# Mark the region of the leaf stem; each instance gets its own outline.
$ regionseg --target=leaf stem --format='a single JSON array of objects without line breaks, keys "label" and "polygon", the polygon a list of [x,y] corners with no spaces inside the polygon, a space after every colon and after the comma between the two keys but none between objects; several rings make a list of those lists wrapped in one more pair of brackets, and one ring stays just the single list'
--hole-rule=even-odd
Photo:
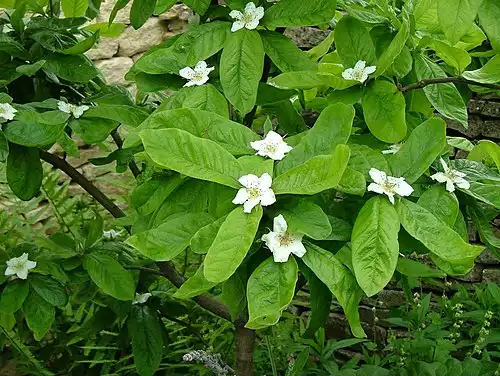
[{"label": "leaf stem", "polygon": [[405,86],[400,86],[399,90],[403,93],[413,90],[423,88],[429,85],[445,83],[456,83],[465,84],[483,87],[492,89],[496,90],[500,90],[500,85],[492,84],[481,83],[459,77],[442,77],[438,78],[433,78],[423,79],[415,83]]}]

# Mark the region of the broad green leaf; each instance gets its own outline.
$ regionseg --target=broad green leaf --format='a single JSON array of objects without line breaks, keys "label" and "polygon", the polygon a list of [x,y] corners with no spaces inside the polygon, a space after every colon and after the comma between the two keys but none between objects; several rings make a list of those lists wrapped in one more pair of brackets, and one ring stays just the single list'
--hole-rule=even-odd
[{"label": "broad green leaf", "polygon": [[[108,24],[112,24],[117,15],[119,11],[127,6],[130,1],[131,0],[117,0],[115,3],[109,16],[108,23]],[[170,5],[169,9],[171,7]]]},{"label": "broad green leaf", "polygon": [[84,113],[83,118],[102,118],[116,121],[122,124],[137,127],[149,116],[149,112],[137,106],[119,105],[101,105],[97,106],[92,106]]},{"label": "broad green leaf", "polygon": [[310,304],[311,310],[308,325],[303,335],[304,338],[313,338],[317,330],[325,325],[326,319],[329,317],[332,298],[332,293],[324,283],[308,268],[301,267],[300,270],[305,277],[307,281],[310,294]]},{"label": "broad green leaf", "polygon": [[[466,106],[460,94],[456,88],[452,83],[442,83],[434,85],[428,85],[423,88],[426,97],[439,113],[446,117],[457,121],[466,127],[468,126],[468,118]],[[416,74],[418,80],[433,78],[443,78],[447,76],[443,70],[435,63],[423,55],[420,54],[415,57],[414,66]]]},{"label": "broad green leaf", "polygon": [[206,12],[210,5],[210,0],[185,0],[185,4],[197,13],[201,15],[202,15]]},{"label": "broad green leaf", "polygon": [[99,213],[95,213],[94,217],[90,220],[86,221],[83,227],[82,235],[84,236],[84,240],[83,244],[84,248],[89,248],[97,242],[102,237],[103,233],[103,229],[104,223],[103,219]]},{"label": "broad green leaf", "polygon": [[452,229],[428,210],[406,199],[402,199],[397,202],[396,207],[402,225],[407,232],[413,237],[422,243],[433,253],[445,261],[452,263],[460,263],[465,260],[469,261],[473,264],[474,259],[483,251],[484,247],[472,245],[467,243]]},{"label": "broad green leaf", "polygon": [[334,152],[337,145],[347,143],[351,133],[352,125],[355,113],[354,108],[340,103],[326,107],[320,115],[314,126],[288,154],[284,159],[277,164],[276,169],[277,175],[284,173],[292,168],[300,165],[316,156],[324,154],[330,154]]},{"label": "broad green leaf", "polygon": [[98,40],[99,36],[99,30],[97,30],[94,34],[82,40],[73,46],[69,48],[59,51],[58,52],[63,54],[70,55],[78,55],[83,53],[89,50],[95,45]]},{"label": "broad green leaf", "polygon": [[60,283],[51,277],[37,274],[29,277],[29,283],[33,290],[47,302],[54,306],[60,307],[64,307],[68,302],[68,298],[64,288]]},{"label": "broad green leaf", "polygon": [[386,159],[380,151],[376,151],[365,145],[355,144],[349,144],[351,151],[351,158],[350,156],[348,167],[357,171],[363,174],[366,179],[370,178],[369,177],[369,169],[374,168],[384,171],[388,171],[389,167]]},{"label": "broad green leaf", "polygon": [[134,359],[134,364],[137,371],[140,376],[153,376],[159,367],[163,356],[163,330],[159,320],[156,315],[155,311],[151,309],[146,305],[133,305],[131,311],[128,321],[128,329],[131,340]]},{"label": "broad green leaf", "polygon": [[426,172],[434,160],[439,157],[446,144],[446,123],[440,118],[434,117],[425,121],[414,129],[400,150],[394,155],[388,156],[389,162],[393,176],[400,177],[404,177],[408,183],[413,183],[425,172]]},{"label": "broad green leaf", "polygon": [[398,232],[399,234],[400,224],[397,213],[392,204],[382,196],[375,196],[366,202],[357,216],[352,233],[352,259],[354,271],[358,284],[369,297],[374,295],[381,291],[391,279],[395,270],[399,253]]},{"label": "broad green leaf", "polygon": [[204,264],[201,264],[194,275],[187,279],[175,293],[173,296],[179,299],[189,299],[195,297],[204,293],[208,291],[217,285],[217,283],[209,282],[204,276],[203,272],[204,268]]},{"label": "broad green leaf", "polygon": [[238,110],[243,114],[249,113],[255,105],[259,83],[263,72],[264,62],[264,47],[260,36],[257,31],[244,29],[237,32],[233,33],[228,37],[221,55],[220,68],[220,81],[226,97],[234,106]]},{"label": "broad green leaf", "polygon": [[130,23],[134,29],[138,29],[151,17],[154,12],[157,0],[134,0],[130,12]]},{"label": "broad green leaf", "polygon": [[334,217],[329,215],[328,217],[332,230],[332,231],[325,240],[346,241],[351,241],[352,225],[344,219]]},{"label": "broad green leaf", "polygon": [[492,46],[495,51],[500,52],[500,25],[498,21],[500,18],[500,3],[496,0],[483,0],[482,4],[479,9],[478,13],[480,25],[487,35],[490,42]]},{"label": "broad green leaf", "polygon": [[91,24],[84,27],[84,29],[90,31],[94,32],[99,31],[101,37],[110,38],[116,38],[121,35],[121,34],[127,25],[120,23],[114,23],[108,24],[108,22],[104,22],[102,23]]},{"label": "broad green leaf", "polygon": [[[250,146],[250,142],[259,140],[260,138],[255,132],[241,124],[234,122],[216,114],[206,111],[195,109],[189,109],[185,108],[153,113],[145,122],[138,127],[137,131],[149,129],[161,129],[176,128],[190,133],[194,136],[208,139],[214,141],[232,154],[236,155],[255,154],[255,150]],[[136,145],[135,138],[131,135],[126,141],[124,145],[126,147]]]},{"label": "broad green leaf", "polygon": [[93,63],[86,57],[82,55],[70,55],[54,54],[47,57],[43,69],[52,73],[65,80],[77,83],[86,83],[97,76],[99,72]]},{"label": "broad green leaf", "polygon": [[271,31],[262,31],[260,33],[266,54],[270,57],[273,62],[282,72],[295,71],[302,71],[313,70],[315,69],[315,65],[304,52],[299,49],[292,41],[285,36],[279,33]]},{"label": "broad green leaf", "polygon": [[31,64],[27,64],[18,66],[16,69],[17,72],[30,77],[36,74],[44,65],[46,61],[44,60],[40,60],[35,63]]},{"label": "broad green leaf", "polygon": [[216,221],[209,224],[199,229],[196,233],[192,238],[190,242],[190,246],[193,252],[201,254],[206,254],[210,248],[215,239],[220,228],[225,221],[226,217],[221,217]]},{"label": "broad green leaf", "polygon": [[88,5],[88,0],[61,0],[61,7],[63,11],[66,18],[68,18],[73,17],[71,18],[81,17],[85,15]]},{"label": "broad green leaf", "polygon": [[486,159],[491,158],[494,163],[500,172],[500,146],[496,143],[489,140],[480,140],[478,144],[471,149],[469,154],[467,157],[468,160],[482,162]]},{"label": "broad green leaf", "polygon": [[492,84],[500,82],[500,55],[496,55],[488,61],[484,66],[479,69],[473,71],[469,71],[463,72],[462,76],[467,79],[477,82],[488,84]]},{"label": "broad green leaf", "polygon": [[388,46],[383,52],[379,58],[376,66],[376,70],[373,76],[377,77],[383,74],[393,64],[396,59],[401,53],[403,49],[410,34],[410,27],[407,21],[403,21],[400,28],[398,32],[394,38]]},{"label": "broad green leaf", "polygon": [[150,214],[158,208],[168,196],[184,182],[184,180],[181,176],[177,174],[173,176],[154,178],[136,187],[132,192],[130,196],[131,202],[132,204],[139,213],[144,216]]},{"label": "broad green leaf", "polygon": [[266,159],[260,156],[255,155],[238,157],[238,161],[242,167],[242,171],[246,174],[254,174],[260,176],[265,173],[267,173],[271,176],[273,176],[274,165],[274,161],[271,159]]},{"label": "broad green leaf", "polygon": [[225,281],[234,273],[245,257],[253,242],[263,213],[261,205],[259,205],[248,214],[243,212],[243,207],[239,206],[230,213],[220,228],[205,258],[204,265],[204,274],[206,279],[212,282],[219,283]]},{"label": "broad green leaf", "polygon": [[340,75],[337,75],[326,72],[321,72],[310,70],[308,71],[296,71],[286,72],[272,78],[270,81],[274,86],[284,89],[309,89],[321,87],[330,87],[337,90],[342,90],[358,84],[357,81],[343,79]]},{"label": "broad green leaf", "polygon": [[110,256],[102,253],[92,252],[93,253],[86,254],[83,259],[83,266],[88,273],[93,282],[105,293],[119,300],[124,300],[126,301],[134,299],[135,284],[131,275],[120,263]]},{"label": "broad green leaf", "polygon": [[185,175],[199,179],[211,181],[235,188],[241,187],[237,180],[242,176],[240,164],[237,161],[230,153],[213,141],[196,137],[185,131],[177,129],[172,129],[150,130],[147,129],[140,132],[140,135],[145,148],[146,153],[151,157],[153,161],[163,167],[171,169]]},{"label": "broad green leaf", "polygon": [[435,50],[437,55],[446,63],[452,67],[456,69],[459,74],[463,72],[467,66],[471,63],[471,58],[467,51],[449,45],[443,42],[437,40],[433,40],[432,44]]},{"label": "broad green leaf", "polygon": [[291,194],[312,195],[336,187],[339,183],[346,168],[349,158],[350,153],[348,145],[338,144],[333,155],[321,155],[314,157],[301,165],[293,168],[275,178],[272,188],[276,194]]},{"label": "broad green leaf", "polygon": [[337,24],[334,31],[335,33],[335,43],[339,55],[345,68],[352,68],[359,60],[363,60],[369,65],[376,65],[376,59],[375,48],[371,39],[369,33],[364,24],[364,23],[350,16],[344,16]]},{"label": "broad green leaf", "polygon": [[426,209],[431,213],[450,227],[453,228],[459,212],[459,203],[455,195],[446,191],[444,185],[435,185],[423,193],[417,201],[418,205]]},{"label": "broad green leaf", "polygon": [[2,163],[6,161],[8,157],[9,151],[9,146],[7,138],[2,130],[0,130],[0,162]]},{"label": "broad green leaf", "polygon": [[466,138],[462,137],[454,137],[448,136],[446,138],[447,140],[447,144],[456,148],[462,150],[469,152],[474,148],[474,144]]},{"label": "broad green leaf", "polygon": [[500,250],[500,239],[496,233],[495,230],[484,213],[479,206],[476,204],[467,207],[467,211],[470,216],[475,227],[478,230],[481,241],[485,244],[491,249],[498,255]]},{"label": "broad green leaf", "polygon": [[39,341],[42,339],[51,327],[55,318],[55,308],[34,291],[30,291],[22,306],[22,311],[28,327],[34,334],[35,339]]},{"label": "broad green leaf", "polygon": [[361,326],[358,309],[358,305],[364,293],[358,285],[355,278],[349,270],[331,253],[309,242],[304,242],[307,251],[302,260],[314,273],[330,290],[342,307],[350,325],[352,333],[355,337],[361,338],[366,336]]},{"label": "broad green leaf", "polygon": [[313,61],[317,61],[329,52],[332,45],[334,41],[334,32],[330,32],[328,36],[319,44],[310,49],[311,50],[306,51],[307,56]]},{"label": "broad green leaf", "polygon": [[85,143],[89,144],[93,144],[97,143],[102,142],[109,136],[112,130],[116,128],[119,124],[116,122],[108,119],[98,118],[80,118],[78,119],[70,119],[69,123],[69,127],[73,130],[75,134],[81,137]]},{"label": "broad green leaf", "polygon": [[301,200],[297,205],[289,209],[281,210],[280,212],[284,217],[288,225],[288,231],[291,233],[301,233],[313,239],[318,240],[326,239],[331,234],[332,230],[328,217],[318,205],[306,200]]},{"label": "broad green leaf", "polygon": [[253,272],[248,281],[247,288],[247,294],[249,317],[246,327],[255,330],[264,328],[276,324],[281,316],[283,311],[288,307],[295,293],[295,287],[298,276],[298,266],[293,256],[284,263],[275,263],[272,256],[259,265]]},{"label": "broad green leaf", "polygon": [[280,103],[281,102],[288,101],[292,97],[296,95],[296,91],[292,90],[283,90],[270,85],[266,83],[260,82],[257,96],[257,100],[256,104],[259,106],[271,105]]},{"label": "broad green leaf", "polygon": [[[181,77],[174,74],[158,74],[154,75],[143,72],[138,72],[132,76],[131,72],[129,79],[134,80],[137,86],[138,91],[142,93],[149,93],[162,91],[169,90],[176,91],[182,88],[186,81],[185,79]],[[174,99],[176,95],[182,95],[177,93],[163,102],[165,106]],[[200,86],[205,87],[206,85]]]},{"label": "broad green leaf", "polygon": [[226,305],[230,312],[233,322],[238,316],[246,307],[246,287],[244,282],[239,274],[235,273],[226,281],[221,286],[222,290],[221,299]]},{"label": "broad green leaf", "polygon": [[457,43],[468,31],[477,14],[479,8],[483,0],[437,0],[437,14],[440,25],[448,41],[453,45]]},{"label": "broad green leaf", "polygon": [[349,167],[347,167],[336,189],[342,192],[354,195],[363,196],[366,190],[366,180],[364,176],[361,172],[355,170]]},{"label": "broad green leaf", "polygon": [[187,213],[181,216],[176,216],[156,228],[135,234],[127,239],[126,243],[133,247],[143,255],[155,261],[168,261],[173,259],[184,250],[189,244],[192,238],[198,230],[210,223],[213,219],[209,214],[203,213]]},{"label": "broad green leaf", "polygon": [[315,26],[319,24],[326,24],[332,20],[335,15],[336,7],[336,0],[309,0],[306,2],[302,0],[286,0],[278,2],[270,8],[266,10],[262,24],[269,28],[297,26]]},{"label": "broad green leaf", "polygon": [[25,147],[14,144],[10,144],[10,152],[7,160],[6,175],[9,186],[13,193],[19,198],[24,201],[27,201],[33,198],[38,192],[42,183],[43,173],[42,165],[39,156],[38,149]]},{"label": "broad green leaf", "polygon": [[486,204],[494,206],[496,208],[500,208],[500,184],[498,183],[493,184],[488,182],[484,183],[475,181],[471,182],[469,190],[464,191],[470,195],[481,201],[485,202]]},{"label": "broad green leaf", "polygon": [[402,274],[409,277],[420,278],[442,278],[447,275],[442,271],[437,269],[432,269],[428,266],[420,262],[405,258],[401,257],[398,260],[396,268],[397,271]]},{"label": "broad green leaf", "polygon": [[15,313],[19,309],[20,309],[27,297],[29,292],[29,283],[26,281],[20,281],[18,282],[11,282],[6,285],[3,289],[0,300],[0,312],[4,314],[11,314]]},{"label": "broad green leaf", "polygon": [[389,143],[395,143],[401,141],[406,135],[407,129],[405,115],[405,100],[403,95],[394,84],[386,81],[378,80],[369,86],[364,95],[362,100],[362,104],[365,121],[372,134],[380,140]]}]

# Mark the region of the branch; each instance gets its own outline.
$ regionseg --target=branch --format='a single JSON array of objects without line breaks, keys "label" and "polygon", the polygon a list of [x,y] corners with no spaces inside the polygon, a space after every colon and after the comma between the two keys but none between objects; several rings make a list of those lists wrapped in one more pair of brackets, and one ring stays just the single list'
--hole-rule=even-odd
[{"label": "branch", "polygon": [[424,88],[429,85],[444,83],[456,83],[472,85],[477,86],[484,87],[496,90],[500,90],[500,85],[490,84],[481,83],[459,77],[444,77],[442,78],[433,78],[423,79],[418,82],[399,88],[399,90],[403,93],[416,89]]},{"label": "branch", "polygon": [[255,346],[256,336],[256,331],[245,327],[245,325],[248,321],[248,310],[247,308],[240,314],[235,323],[236,353],[236,376],[253,376],[253,354]]},{"label": "branch", "polygon": [[[123,140],[122,140],[120,135],[118,132],[118,128],[116,128],[112,131],[111,135],[116,145],[117,145],[118,149],[122,149],[123,145]],[[131,160],[128,165],[130,170],[136,179],[141,173],[141,172],[134,160]]]}]

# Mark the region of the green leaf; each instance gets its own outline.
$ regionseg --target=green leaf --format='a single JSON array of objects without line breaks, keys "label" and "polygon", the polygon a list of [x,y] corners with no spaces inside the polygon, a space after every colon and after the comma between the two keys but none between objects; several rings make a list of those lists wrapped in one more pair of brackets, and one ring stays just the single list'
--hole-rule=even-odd
[{"label": "green leaf", "polygon": [[83,266],[88,273],[93,282],[105,293],[119,300],[133,300],[135,289],[135,283],[130,273],[123,268],[121,264],[110,256],[101,253],[94,252],[87,254],[83,257]]},{"label": "green leaf", "polygon": [[375,196],[366,202],[357,216],[352,233],[352,257],[354,272],[358,283],[363,290],[369,297],[374,295],[381,291],[391,279],[395,270],[399,253],[398,235],[400,226],[398,215],[392,204],[382,196]]},{"label": "green leaf", "polygon": [[265,52],[271,59],[276,66],[283,72],[294,71],[311,70],[315,70],[315,65],[304,52],[299,49],[292,41],[285,36],[279,33],[271,31],[260,31]]},{"label": "green leaf", "polygon": [[264,47],[260,35],[254,30],[248,30],[244,29],[237,32],[233,33],[228,37],[221,56],[220,67],[220,81],[226,97],[234,106],[238,110],[243,114],[249,113],[255,105],[256,101],[259,82],[263,72],[264,62]]},{"label": "green leaf", "polygon": [[303,164],[291,169],[275,178],[272,188],[276,194],[298,194],[311,195],[336,187],[339,183],[346,168],[349,158],[350,153],[348,145],[338,144],[333,155],[319,155],[309,160]]},{"label": "green leaf", "polygon": [[198,230],[213,221],[213,217],[205,213],[187,213],[181,216],[175,216],[158,227],[147,231],[137,233],[127,239],[126,243],[133,247],[146,257],[156,261],[168,261],[173,259],[184,250],[189,244],[192,238]]},{"label": "green leaf", "polygon": [[406,135],[407,129],[405,115],[405,100],[403,95],[394,84],[386,81],[378,80],[371,85],[367,89],[362,99],[362,104],[365,121],[372,134],[380,140],[389,143],[396,143],[402,140]]},{"label": "green leaf", "polygon": [[103,227],[104,223],[103,219],[99,213],[95,213],[93,218],[87,221],[84,225],[83,231],[84,239],[84,245],[83,243],[84,248],[88,248],[95,244],[102,237],[103,233]]},{"label": "green leaf", "polygon": [[60,307],[64,307],[68,302],[68,298],[64,288],[61,284],[51,277],[35,274],[29,278],[29,282],[34,291],[45,300],[45,301],[54,306]]},{"label": "green leaf", "polygon": [[105,104],[91,107],[83,114],[84,118],[102,118],[116,121],[120,123],[134,127],[139,126],[149,115],[148,111],[139,107],[124,105],[112,105]]},{"label": "green leaf", "polygon": [[443,42],[437,40],[433,40],[432,44],[435,50],[437,55],[446,63],[452,67],[456,69],[459,74],[463,72],[467,66],[471,63],[471,58],[467,51],[449,45]]},{"label": "green leaf", "polygon": [[80,17],[84,16],[87,10],[88,4],[88,0],[61,0],[61,7],[63,11],[66,18],[70,18],[71,17],[73,18]]},{"label": "green leaf", "polygon": [[352,226],[350,223],[342,219],[331,216],[328,216],[329,221],[332,229],[332,231],[325,240],[346,241],[351,241]]},{"label": "green leaf", "polygon": [[73,46],[69,48],[63,50],[57,51],[60,53],[67,55],[78,55],[83,53],[89,50],[95,45],[98,40],[99,36],[99,30],[97,30],[94,34],[82,40]]},{"label": "green leaf", "polygon": [[44,65],[46,61],[44,60],[40,60],[33,64],[27,64],[18,66],[16,69],[17,72],[30,77],[36,74]]},{"label": "green leaf", "polygon": [[347,143],[351,133],[352,125],[355,113],[354,107],[338,103],[327,107],[323,110],[315,124],[300,141],[287,155],[284,159],[277,164],[276,169],[277,175],[284,173],[292,168],[300,165],[318,155],[333,153],[337,145]]},{"label": "green leaf", "polygon": [[489,158],[493,161],[499,171],[500,171],[500,146],[496,143],[492,141],[488,140],[480,140],[477,145],[473,146],[473,148],[469,150],[470,152],[467,158],[469,160],[481,162]]},{"label": "green leaf", "polygon": [[260,156],[255,155],[247,156],[238,157],[238,161],[242,167],[244,174],[254,174],[260,176],[265,173],[267,173],[271,176],[273,176],[274,162],[272,159],[266,159]]},{"label": "green leaf", "polygon": [[434,160],[439,157],[446,145],[446,123],[440,118],[434,117],[425,121],[415,128],[397,154],[388,156],[389,163],[391,168],[392,174],[397,177],[404,177],[408,183],[413,183],[425,172],[426,172]]},{"label": "green leaf", "polygon": [[112,130],[116,128],[119,124],[116,122],[111,120],[100,118],[81,118],[77,119],[71,119],[69,122],[69,127],[73,130],[76,135],[80,136],[85,143],[90,144],[95,144],[104,141],[110,134]]},{"label": "green leaf", "polygon": [[294,257],[290,257],[286,263],[278,263],[274,262],[273,257],[269,257],[256,268],[251,275],[248,281],[247,288],[247,294],[249,317],[248,321],[245,327],[256,330],[271,326],[277,323],[283,312],[289,305],[295,293],[295,287],[298,276],[298,267]]},{"label": "green leaf", "polygon": [[7,162],[6,175],[9,186],[14,194],[23,201],[27,201],[33,198],[38,192],[42,183],[43,173],[42,165],[39,156],[38,148],[29,148],[10,143],[10,150]]},{"label": "green leaf", "polygon": [[117,0],[113,7],[113,8],[109,16],[108,24],[112,24],[118,12],[119,11],[127,6],[130,0]]},{"label": "green leaf", "polygon": [[369,65],[375,65],[376,59],[375,48],[364,23],[350,16],[344,16],[337,24],[334,31],[335,33],[335,43],[340,58],[345,68],[352,68],[359,60],[363,60]]},{"label": "green leaf", "polygon": [[394,38],[388,46],[383,52],[379,58],[376,66],[376,70],[374,74],[375,77],[382,75],[385,71],[391,67],[391,66],[401,53],[403,49],[410,34],[410,27],[407,21],[403,21],[400,28],[398,32]]},{"label": "green leaf", "polygon": [[185,4],[197,13],[201,15],[202,15],[206,12],[210,5],[210,0],[185,0]]},{"label": "green leaf", "polygon": [[157,317],[155,312],[146,305],[133,305],[128,322],[128,329],[131,339],[135,367],[140,376],[153,376],[159,367],[163,356],[163,330]]},{"label": "green leaf", "polygon": [[222,290],[221,299],[226,305],[230,312],[233,322],[238,316],[246,307],[246,287],[243,280],[238,273],[235,273],[226,281],[222,285]]},{"label": "green leaf", "polygon": [[361,172],[355,170],[349,167],[347,167],[336,189],[342,192],[354,195],[363,196],[366,190],[366,180],[364,176]]},{"label": "green leaf", "polygon": [[153,161],[161,166],[198,179],[207,180],[239,189],[240,185],[237,180],[242,176],[240,164],[237,161],[230,153],[213,141],[196,137],[185,131],[177,129],[162,129],[160,130],[145,130],[141,131],[140,135],[144,145],[146,153],[151,157]]},{"label": "green leaf", "polygon": [[116,38],[121,35],[126,26],[125,24],[121,23],[114,23],[108,24],[108,22],[103,22],[105,23],[100,23],[92,24],[85,26],[84,29],[93,32],[99,31],[101,37],[110,38]]},{"label": "green leaf", "polygon": [[442,271],[437,269],[432,269],[426,265],[420,262],[405,258],[402,257],[398,259],[396,270],[402,274],[409,277],[420,278],[442,278],[447,275]]},{"label": "green leaf", "polygon": [[130,21],[133,28],[136,29],[140,28],[147,20],[154,13],[157,0],[134,0],[131,8],[130,15]]},{"label": "green leaf", "polygon": [[34,334],[35,340],[40,341],[51,327],[55,318],[55,308],[34,291],[31,291],[22,306],[22,311],[27,324],[29,328]]},{"label": "green leaf", "polygon": [[307,56],[313,61],[318,61],[318,60],[329,52],[332,45],[334,41],[334,32],[330,32],[328,36],[319,44],[310,49],[311,50],[306,51]]},{"label": "green leaf", "polygon": [[488,84],[492,84],[500,82],[500,55],[496,55],[489,60],[484,66],[479,69],[473,71],[469,71],[463,72],[462,76],[467,79],[477,82]]},{"label": "green leaf", "polygon": [[206,254],[210,248],[214,241],[220,228],[226,219],[226,216],[220,218],[216,221],[205,226],[199,229],[196,233],[192,238],[190,244],[191,249],[196,253],[202,254]]},{"label": "green leaf", "polygon": [[308,325],[303,335],[304,338],[313,338],[317,330],[325,325],[326,319],[329,317],[332,298],[332,293],[324,283],[308,268],[303,268],[299,268],[307,280],[309,292],[310,292],[310,304],[311,310]]},{"label": "green leaf", "polygon": [[249,214],[243,213],[243,207],[239,206],[230,213],[220,228],[215,239],[208,252],[205,258],[204,265],[204,274],[208,281],[219,283],[225,281],[234,273],[245,257],[253,242],[263,213],[261,205],[259,205]]},{"label": "green leaf", "polygon": [[495,51],[500,52],[500,26],[498,22],[500,18],[500,3],[495,0],[483,0],[482,4],[479,9],[478,13],[480,25],[487,35],[490,42],[492,46]]},{"label": "green leaf", "polygon": [[7,138],[2,130],[0,130],[0,162],[2,163],[6,161],[8,157],[9,151],[9,146]]},{"label": "green leaf", "polygon": [[363,295],[361,288],[358,285],[355,278],[349,270],[331,253],[309,242],[303,242],[308,252],[301,258],[304,262],[324,284],[328,287],[343,309],[351,328],[352,334],[356,337],[361,338],[366,336],[360,322],[358,308],[359,303]]},{"label": "green leaf", "polygon": [[27,297],[29,292],[29,283],[25,281],[18,282],[12,282],[7,284],[3,290],[1,295],[0,302],[0,312],[4,314],[11,314],[15,313],[19,309],[20,309]]},{"label": "green leaf", "polygon": [[460,235],[429,211],[419,205],[405,199],[397,201],[396,208],[402,225],[407,232],[413,237],[422,243],[433,253],[445,261],[452,263],[461,263],[468,260],[471,268],[474,260],[484,249],[484,247],[472,245],[465,242]]},{"label": "green leaf", "polygon": [[369,169],[374,168],[384,171],[389,171],[389,166],[385,157],[380,151],[376,151],[365,145],[354,144],[350,144],[349,146],[351,150],[351,155],[348,166],[353,169],[363,174],[366,179],[370,178],[369,177]]},{"label": "green leaf", "polygon": [[448,41],[453,45],[455,44],[467,33],[476,17],[478,10],[483,0],[437,0],[437,12],[439,23]]},{"label": "green leaf", "polygon": [[[446,117],[457,121],[466,127],[468,126],[468,118],[466,106],[460,94],[456,88],[452,83],[442,83],[437,85],[428,85],[423,88],[425,94],[427,98],[439,113]],[[414,66],[418,81],[419,80],[434,78],[443,78],[447,76],[443,70],[435,63],[426,57],[420,54],[415,57]]]},{"label": "green leaf", "polygon": [[168,196],[184,182],[184,180],[181,176],[177,174],[173,176],[154,178],[136,187],[132,192],[130,196],[131,202],[140,215],[146,216],[150,214],[158,208]]},{"label": "green leaf", "polygon": [[272,78],[270,81],[276,87],[284,89],[302,89],[302,90],[328,86],[336,90],[342,90],[358,84],[358,81],[346,80],[339,75],[331,74],[332,73],[315,71],[309,70],[311,71],[298,71],[286,72]]},{"label": "green leaf", "polygon": [[301,233],[313,239],[318,240],[326,239],[331,234],[332,230],[328,217],[318,205],[306,200],[302,200],[295,206],[287,210],[281,210],[280,212],[284,217],[288,225],[288,231],[291,233]]},{"label": "green leaf", "polygon": [[175,293],[173,296],[179,299],[189,299],[195,297],[204,293],[210,290],[217,285],[217,283],[209,282],[204,276],[203,272],[204,268],[204,264],[201,264],[194,275],[187,279]]},{"label": "green leaf", "polygon": [[69,55],[55,54],[47,57],[43,69],[52,73],[65,80],[77,83],[86,83],[97,76],[99,72],[93,63],[89,59],[82,55]]},{"label": "green leaf", "polygon": [[423,193],[417,201],[418,205],[426,209],[450,227],[453,228],[458,216],[459,208],[459,203],[455,195],[447,191],[443,185],[435,185]]},{"label": "green leaf", "polygon": [[467,207],[467,211],[471,218],[475,228],[478,230],[481,241],[485,244],[491,249],[498,255],[500,248],[500,239],[496,233],[495,230],[484,213],[478,205],[476,204]]},{"label": "green leaf", "polygon": [[315,26],[319,24],[326,24],[332,20],[335,15],[336,7],[336,0],[309,0],[305,2],[301,0],[283,0],[266,10],[262,23],[265,26],[269,28],[297,26]]}]

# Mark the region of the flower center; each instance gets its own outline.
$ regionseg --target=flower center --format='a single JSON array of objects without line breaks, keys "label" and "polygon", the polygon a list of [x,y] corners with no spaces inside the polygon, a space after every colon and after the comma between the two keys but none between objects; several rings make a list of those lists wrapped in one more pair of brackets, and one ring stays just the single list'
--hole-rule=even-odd
[{"label": "flower center", "polygon": [[275,143],[268,143],[265,147],[265,151],[268,153],[275,153],[277,151],[278,145]]},{"label": "flower center", "polygon": [[280,246],[287,246],[293,243],[294,239],[288,232],[286,232],[279,235]]},{"label": "flower center", "polygon": [[395,188],[397,185],[397,183],[392,182],[388,180],[387,180],[382,184],[381,185],[384,191],[389,192],[393,192]]},{"label": "flower center", "polygon": [[254,15],[251,13],[246,13],[243,15],[243,19],[242,21],[246,24],[250,23],[254,21]]},{"label": "flower center", "polygon": [[252,188],[247,188],[247,191],[251,199],[259,198],[261,195],[261,190],[259,188],[255,187],[250,187]]},{"label": "flower center", "polygon": [[194,75],[192,80],[195,81],[202,81],[204,76],[202,72],[195,71]]},{"label": "flower center", "polygon": [[447,177],[449,179],[453,181],[454,181],[460,178],[460,177],[456,170],[452,170],[450,169],[449,171],[445,172],[445,174]]},{"label": "flower center", "polygon": [[355,68],[354,67],[352,74],[353,79],[358,81],[362,79],[363,75],[363,69]]}]

